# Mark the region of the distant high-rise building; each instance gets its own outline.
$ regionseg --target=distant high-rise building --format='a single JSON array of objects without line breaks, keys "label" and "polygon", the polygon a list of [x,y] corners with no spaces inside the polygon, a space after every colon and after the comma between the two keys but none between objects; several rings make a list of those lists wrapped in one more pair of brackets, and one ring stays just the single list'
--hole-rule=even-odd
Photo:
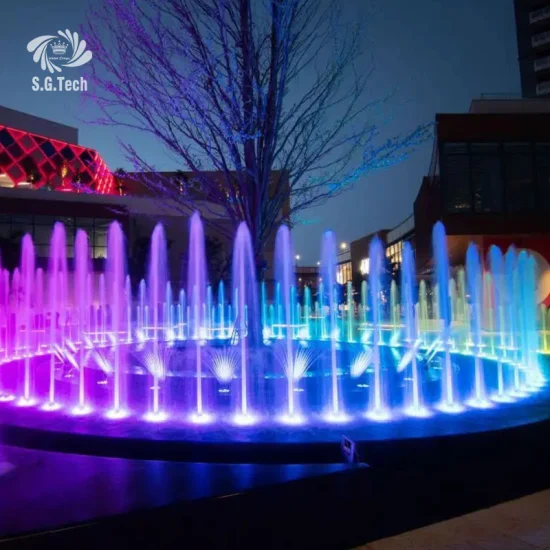
[{"label": "distant high-rise building", "polygon": [[538,97],[550,97],[550,0],[514,0],[518,48],[522,93],[523,97],[531,98]]}]

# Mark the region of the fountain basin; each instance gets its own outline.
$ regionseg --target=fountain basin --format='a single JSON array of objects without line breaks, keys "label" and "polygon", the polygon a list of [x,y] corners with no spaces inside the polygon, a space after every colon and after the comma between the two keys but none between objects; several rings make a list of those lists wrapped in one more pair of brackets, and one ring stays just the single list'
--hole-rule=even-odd
[{"label": "fountain basin", "polygon": [[[478,445],[495,441],[491,435],[547,422],[550,418],[550,392],[545,388],[530,388],[521,397],[506,390],[506,400],[497,395],[497,361],[483,358],[488,407],[473,406],[475,360],[471,355],[451,354],[457,382],[456,390],[460,405],[456,411],[440,410],[441,368],[419,364],[423,401],[422,408],[412,409],[407,397],[409,380],[406,373],[398,373],[395,367],[405,351],[399,348],[381,346],[382,381],[385,388],[385,410],[373,410],[369,392],[374,374],[369,369],[360,378],[352,378],[345,368],[362,347],[357,344],[339,344],[338,364],[343,366],[337,374],[343,402],[337,423],[326,411],[326,392],[330,391],[331,377],[324,366],[332,353],[328,342],[307,343],[316,353],[316,361],[294,388],[298,410],[290,419],[284,408],[288,380],[275,369],[274,343],[249,352],[251,369],[263,374],[254,381],[263,391],[254,391],[252,395],[262,395],[262,401],[252,401],[247,415],[240,414],[238,408],[239,378],[223,385],[207,370],[203,379],[205,411],[197,416],[193,391],[196,386],[192,361],[195,348],[192,342],[179,348],[171,370],[160,384],[162,398],[159,413],[151,411],[151,376],[135,362],[136,345],[122,345],[124,390],[122,410],[114,412],[111,406],[111,379],[91,363],[85,372],[89,401],[83,409],[75,403],[77,376],[59,366],[56,374],[57,400],[54,406],[46,406],[50,358],[48,354],[33,359],[33,399],[30,406],[21,407],[17,400],[0,402],[0,419],[5,443],[25,447],[105,456],[223,462],[332,462],[340,459],[340,443],[343,435],[357,442],[366,459],[389,445],[397,446],[405,459],[408,446],[430,446],[441,440],[479,439]],[[4,387],[15,393],[23,360],[2,364]],[[513,374],[504,374],[511,389]]]}]

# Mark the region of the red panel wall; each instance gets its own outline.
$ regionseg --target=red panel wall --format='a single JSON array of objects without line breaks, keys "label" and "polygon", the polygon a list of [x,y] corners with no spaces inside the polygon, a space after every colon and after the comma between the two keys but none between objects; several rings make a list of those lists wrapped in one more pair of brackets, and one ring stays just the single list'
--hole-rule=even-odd
[{"label": "red panel wall", "polygon": [[6,174],[11,181],[16,186],[22,182],[32,182],[34,188],[47,187],[57,191],[92,192],[102,194],[111,194],[115,192],[113,176],[97,151],[80,146],[63,142],[45,137],[0,125],[0,173]]}]

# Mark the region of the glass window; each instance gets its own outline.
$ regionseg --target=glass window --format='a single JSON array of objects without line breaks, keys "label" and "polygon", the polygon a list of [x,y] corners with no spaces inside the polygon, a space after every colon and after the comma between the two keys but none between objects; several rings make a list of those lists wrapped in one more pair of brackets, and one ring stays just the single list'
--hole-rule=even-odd
[{"label": "glass window", "polygon": [[100,229],[96,228],[94,232],[94,236],[93,245],[95,247],[102,247],[106,246],[107,240],[107,229]]},{"label": "glass window", "polygon": [[446,143],[443,145],[442,166],[442,179],[444,187],[444,197],[446,210],[450,212],[460,212],[472,210],[472,196],[470,186],[470,163],[466,144],[454,143]]},{"label": "glass window", "polygon": [[533,210],[535,203],[533,176],[533,160],[530,144],[505,144],[504,149],[505,155],[506,202],[508,211],[519,212]]},{"label": "glass window", "polygon": [[92,227],[94,224],[94,219],[92,218],[75,218],[75,225],[77,228]]},{"label": "glass window", "polygon": [[34,227],[32,223],[26,223],[28,224],[20,223],[12,223],[12,233],[21,235],[28,234],[33,235],[33,229]]},{"label": "glass window", "polygon": [[51,227],[52,227],[56,220],[57,219],[53,216],[34,216],[34,221],[35,225],[47,225]]},{"label": "glass window", "polygon": [[40,258],[47,258],[49,255],[49,245],[39,245],[35,246],[35,252],[37,257]]},{"label": "glass window", "polygon": [[471,145],[472,180],[474,196],[474,210],[477,212],[503,212],[503,200],[502,177],[501,163],[497,143],[480,143]]},{"label": "glass window", "polygon": [[16,216],[12,216],[12,223],[25,224],[32,224],[32,216],[20,215],[14,215]]},{"label": "glass window", "polygon": [[107,256],[107,251],[106,247],[94,247],[93,252],[93,259],[105,259]]},{"label": "glass window", "polygon": [[11,233],[11,223],[9,222],[7,223],[0,223],[0,238],[2,239],[6,239],[10,237]]},{"label": "glass window", "polygon": [[34,227],[34,241],[35,245],[45,245],[49,244],[52,228],[51,226],[39,225]]},{"label": "glass window", "polygon": [[536,144],[536,182],[540,208],[546,211],[550,211],[550,144]]}]

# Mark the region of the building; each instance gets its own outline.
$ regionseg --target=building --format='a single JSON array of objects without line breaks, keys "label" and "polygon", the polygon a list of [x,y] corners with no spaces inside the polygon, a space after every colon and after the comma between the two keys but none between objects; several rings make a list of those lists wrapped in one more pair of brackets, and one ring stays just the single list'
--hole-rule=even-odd
[{"label": "building", "polygon": [[367,235],[350,243],[350,250],[351,278],[356,284],[361,280],[367,277],[370,269],[369,250],[371,242],[374,237],[380,238],[385,248],[385,255],[388,263],[395,271],[402,262],[403,247],[405,242],[410,242],[414,246],[414,215],[411,215],[401,223],[392,229],[388,230],[386,229],[373,233]]},{"label": "building", "polygon": [[523,97],[527,98],[544,97],[550,97],[550,0],[514,0],[518,50],[522,92]]},{"label": "building", "polygon": [[[493,243],[504,249],[512,244],[532,251],[545,271],[550,260],[550,226],[548,222],[550,211],[550,102],[543,100],[477,100],[472,102],[469,114],[436,114],[436,133],[430,173],[424,178],[414,206],[415,240],[417,268],[422,276],[432,270],[431,235],[433,225],[441,220],[447,229],[449,254],[452,265],[463,265],[468,242],[476,242],[484,255]],[[548,297],[549,289],[541,289],[541,295]]]},{"label": "building", "polygon": [[352,280],[352,267],[350,247],[347,243],[341,242],[338,247],[336,273],[336,279],[337,283],[343,285]]},{"label": "building", "polygon": [[296,265],[295,270],[295,274],[297,286],[301,291],[307,286],[314,290],[317,286],[319,281],[319,266],[302,266]]},{"label": "building", "polygon": [[387,235],[390,231],[386,229],[370,234],[355,240],[350,243],[350,251],[352,275],[352,279],[356,284],[367,276],[369,272],[369,249],[372,239],[377,236],[380,238],[385,245],[387,241]]},{"label": "building", "polygon": [[389,263],[393,266],[400,266],[402,259],[403,249],[405,242],[409,242],[414,249],[415,245],[414,240],[415,227],[414,220],[414,215],[411,215],[399,225],[387,232],[386,237],[386,256]]},{"label": "building", "polygon": [[54,190],[64,192],[111,194],[116,193],[114,178],[101,157],[95,150],[78,145],[78,133],[77,129],[1,107],[0,115],[0,187],[17,188],[31,187],[36,190]]},{"label": "building", "polygon": [[[34,240],[38,266],[46,267],[49,253],[49,241],[54,222],[61,221],[65,224],[67,239],[67,257],[70,268],[74,254],[74,238],[79,227],[88,232],[93,266],[99,271],[107,255],[107,232],[109,224],[115,220],[120,222],[126,234],[129,268],[138,280],[146,274],[149,238],[156,223],[160,221],[164,224],[168,246],[169,276],[174,283],[182,284],[187,274],[183,261],[187,249],[189,212],[183,212],[176,201],[157,196],[145,183],[145,178],[168,178],[182,192],[193,194],[193,207],[200,212],[205,224],[208,263],[212,263],[217,255],[228,258],[232,235],[231,225],[224,215],[224,210],[210,203],[200,188],[200,177],[186,172],[150,174],[112,174],[98,152],[78,144],[78,129],[5,108],[0,108],[0,245],[3,266],[12,269],[19,263],[19,240],[23,234],[30,233]],[[275,235],[271,235],[265,250],[265,258],[268,265],[267,278],[271,277]],[[208,177],[220,179],[220,187],[225,183],[219,173],[207,172]],[[273,182],[286,176],[280,172],[273,172]],[[211,274],[218,267],[209,265]],[[281,220],[287,215],[283,209]]]}]

